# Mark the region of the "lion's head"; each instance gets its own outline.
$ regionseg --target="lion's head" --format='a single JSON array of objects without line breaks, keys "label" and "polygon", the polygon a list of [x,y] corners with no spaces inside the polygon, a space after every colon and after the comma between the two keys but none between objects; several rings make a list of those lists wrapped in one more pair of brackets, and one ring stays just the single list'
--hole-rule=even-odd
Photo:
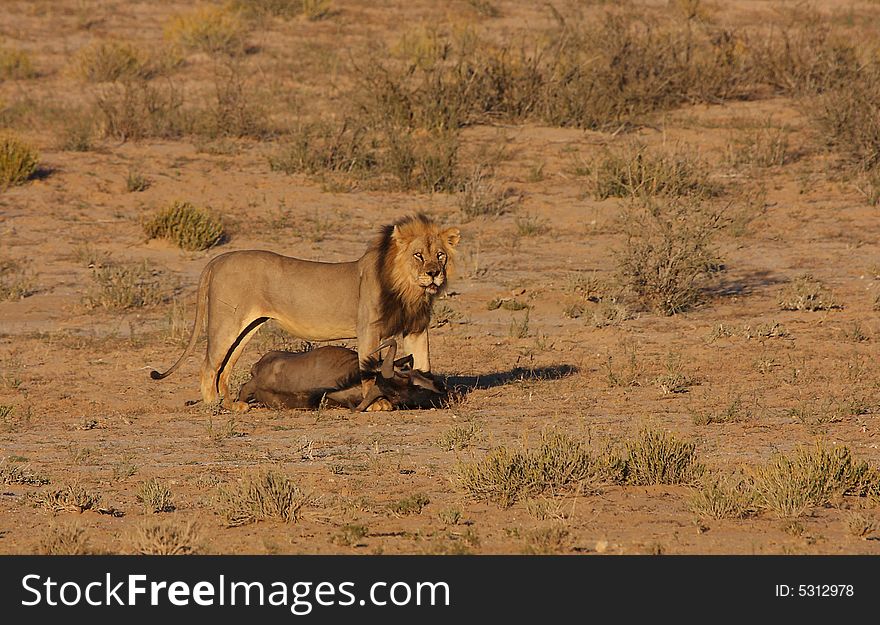
[{"label": "lion's head", "polygon": [[382,290],[382,306],[383,336],[389,337],[401,333],[407,334],[423,331],[428,326],[433,299],[446,288],[448,271],[460,237],[459,228],[443,228],[425,215],[419,214],[398,220],[393,224],[383,227],[376,247],[379,279]]}]

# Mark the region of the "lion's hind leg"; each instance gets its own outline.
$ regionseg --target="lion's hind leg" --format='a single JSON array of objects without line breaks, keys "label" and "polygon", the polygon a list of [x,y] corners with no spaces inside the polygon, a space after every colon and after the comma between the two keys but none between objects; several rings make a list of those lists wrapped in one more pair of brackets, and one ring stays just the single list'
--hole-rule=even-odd
[{"label": "lion's hind leg", "polygon": [[209,317],[207,333],[208,340],[206,354],[200,374],[200,386],[203,400],[208,405],[220,399],[227,408],[231,406],[232,400],[229,394],[229,378],[234,365],[248,342],[259,327],[266,321],[268,317],[233,318]]},{"label": "lion's hind leg", "polygon": [[217,379],[217,388],[219,395],[222,399],[222,405],[228,409],[241,412],[249,409],[247,402],[233,400],[229,391],[229,379],[236,363],[247,345],[264,322],[268,321],[268,317],[260,317],[247,324],[239,333],[237,338],[228,351],[221,365]]}]

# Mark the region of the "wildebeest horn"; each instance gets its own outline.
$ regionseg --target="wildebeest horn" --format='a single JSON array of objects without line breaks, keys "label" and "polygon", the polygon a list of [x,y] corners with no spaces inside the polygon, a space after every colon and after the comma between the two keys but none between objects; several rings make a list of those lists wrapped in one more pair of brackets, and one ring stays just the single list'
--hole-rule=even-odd
[{"label": "wildebeest horn", "polygon": [[368,408],[371,404],[382,396],[381,390],[374,384],[369,390],[367,394],[354,410],[354,412],[362,412]]},{"label": "wildebeest horn", "polygon": [[382,342],[370,355],[374,354],[387,347],[389,351],[382,363],[381,370],[382,377],[386,379],[392,379],[394,376],[394,362],[396,354],[397,344],[395,339],[389,338]]}]

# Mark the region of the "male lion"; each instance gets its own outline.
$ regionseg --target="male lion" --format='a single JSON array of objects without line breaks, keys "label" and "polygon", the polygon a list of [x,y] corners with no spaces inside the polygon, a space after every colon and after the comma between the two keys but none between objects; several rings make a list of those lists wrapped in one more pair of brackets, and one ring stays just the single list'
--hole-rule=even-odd
[{"label": "male lion", "polygon": [[[382,227],[378,237],[359,260],[339,263],[312,262],[259,250],[236,251],[218,255],[206,265],[199,279],[196,317],[188,345],[178,360],[165,372],[151,371],[152,379],[162,379],[173,373],[193,350],[205,319],[207,330],[207,350],[200,377],[202,399],[208,404],[220,397],[226,408],[247,410],[246,404],[232,400],[229,391],[229,378],[234,365],[249,341],[264,322],[274,319],[293,336],[310,341],[324,341],[355,338],[362,369],[383,338],[402,337],[404,354],[412,354],[414,370],[430,372],[428,328],[434,298],[446,287],[447,266],[461,237],[458,228],[442,228],[425,215],[417,214]],[[391,410],[391,403],[382,398],[370,406],[371,410]],[[366,396],[371,382],[367,379],[362,392]]]}]

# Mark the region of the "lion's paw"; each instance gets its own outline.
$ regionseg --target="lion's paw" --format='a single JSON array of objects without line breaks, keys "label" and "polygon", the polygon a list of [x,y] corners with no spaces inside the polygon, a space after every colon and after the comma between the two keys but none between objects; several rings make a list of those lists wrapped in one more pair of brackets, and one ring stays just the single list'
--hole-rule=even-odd
[{"label": "lion's paw", "polygon": [[394,409],[390,401],[384,398],[380,398],[367,407],[366,411],[372,412],[375,411],[390,411]]},{"label": "lion's paw", "polygon": [[236,401],[232,402],[229,402],[225,407],[231,411],[237,413],[241,413],[249,411],[250,407],[248,403],[240,401]]}]

